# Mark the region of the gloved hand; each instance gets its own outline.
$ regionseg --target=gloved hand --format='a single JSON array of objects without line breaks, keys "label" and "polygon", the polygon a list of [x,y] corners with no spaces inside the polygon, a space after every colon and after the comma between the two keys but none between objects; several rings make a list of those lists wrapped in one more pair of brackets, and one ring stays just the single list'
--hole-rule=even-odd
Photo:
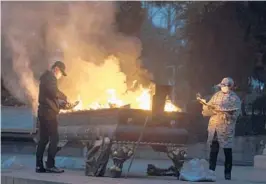
[{"label": "gloved hand", "polygon": [[59,106],[62,107],[66,106],[67,102],[67,101],[60,99],[58,99]]},{"label": "gloved hand", "polygon": [[204,105],[203,106],[203,111],[207,111],[210,110],[208,106]]},{"label": "gloved hand", "polygon": [[79,101],[75,101],[77,102],[71,103],[60,99],[58,100],[59,102],[60,108],[67,110],[72,109],[78,105],[79,103]]}]

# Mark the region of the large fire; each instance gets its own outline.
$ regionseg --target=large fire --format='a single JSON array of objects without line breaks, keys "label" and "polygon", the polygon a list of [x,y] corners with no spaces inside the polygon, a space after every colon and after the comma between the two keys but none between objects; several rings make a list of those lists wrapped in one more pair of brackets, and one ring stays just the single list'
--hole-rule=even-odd
[{"label": "large fire", "polygon": [[[122,80],[125,80],[125,76],[119,70],[117,67],[117,58],[112,56],[106,60],[104,65],[100,66],[96,66],[89,64],[89,68],[95,72],[93,76],[97,75],[98,83],[93,84],[92,90],[96,88],[99,89],[99,84],[101,85],[98,94],[94,95],[94,100],[89,100],[84,93],[82,97],[79,93],[77,99],[79,103],[72,111],[92,110],[114,108],[129,108],[136,109],[151,110],[152,102],[152,89],[140,87],[136,90],[133,91],[127,90],[127,88]],[[181,112],[182,110],[173,104],[170,100],[166,100],[166,103],[164,109],[167,112]],[[116,82],[112,84],[104,83],[105,78],[109,78]],[[109,75],[105,75],[101,76],[101,73],[106,73],[106,69],[105,71],[104,68],[108,68]],[[60,110],[61,113],[69,112],[69,110]],[[94,90],[90,92],[95,94]],[[91,85],[91,83],[87,85]]]},{"label": "large fire", "polygon": [[[79,96],[79,103],[72,111],[92,110],[102,109],[115,108],[120,108],[125,106],[128,105],[128,107],[132,108],[130,105],[123,101],[117,98],[115,89],[110,89],[106,91],[106,92],[109,97],[106,103],[104,104],[99,103],[101,102],[94,102],[88,105],[89,106],[84,106],[82,101]],[[134,108],[136,109],[151,110],[151,93],[149,89],[143,89],[141,95],[136,97],[137,107]],[[181,112],[181,109],[176,106],[169,100],[167,100],[165,104],[164,110],[167,112]],[[60,112],[62,113],[69,112],[68,110],[61,110]]]}]

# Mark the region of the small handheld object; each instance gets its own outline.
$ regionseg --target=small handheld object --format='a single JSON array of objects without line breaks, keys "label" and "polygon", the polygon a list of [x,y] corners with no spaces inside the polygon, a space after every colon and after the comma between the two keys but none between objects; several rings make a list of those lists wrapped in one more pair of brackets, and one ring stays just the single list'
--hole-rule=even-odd
[{"label": "small handheld object", "polygon": [[72,104],[73,108],[77,106],[79,103],[79,101],[76,101]]},{"label": "small handheld object", "polygon": [[76,107],[79,103],[79,101],[77,101],[73,103],[68,102],[64,101],[63,104],[61,101],[60,107],[61,105],[62,109],[66,110],[70,110]]},{"label": "small handheld object", "polygon": [[[196,96],[197,102],[198,100],[200,104],[201,103],[203,105],[205,105],[209,107],[210,105],[207,104],[205,99],[203,99],[201,95],[199,94],[201,93],[197,93]],[[213,106],[212,108],[214,108]]]}]

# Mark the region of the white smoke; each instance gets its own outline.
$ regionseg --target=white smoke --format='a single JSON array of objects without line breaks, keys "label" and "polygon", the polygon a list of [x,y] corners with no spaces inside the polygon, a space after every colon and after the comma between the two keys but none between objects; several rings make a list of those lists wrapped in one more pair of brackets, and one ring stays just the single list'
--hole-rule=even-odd
[{"label": "white smoke", "polygon": [[[106,58],[111,55],[117,57],[119,61],[119,67],[126,76],[121,78],[126,79],[131,77],[139,70],[141,64],[138,59],[141,53],[141,42],[136,38],[123,35],[115,30],[115,17],[117,9],[115,2],[2,2],[2,40],[4,40],[4,45],[2,51],[2,76],[5,84],[11,93],[21,101],[30,104],[36,111],[38,94],[38,80],[41,74],[51,66],[51,62],[54,62],[58,48],[62,53],[61,59],[66,63],[68,76],[60,82],[61,89],[66,92],[69,97],[73,99],[77,97],[81,92],[88,95],[97,93],[93,93],[94,86],[88,86],[98,81],[89,81],[87,71],[92,75],[93,70],[86,70],[84,62],[94,63],[95,65],[102,66]],[[100,79],[103,84],[108,82],[121,83],[120,87],[124,81],[112,81],[110,76],[106,76],[106,79]],[[117,71],[110,71],[107,67],[106,69],[111,76]],[[82,98],[88,98],[85,94]]]}]

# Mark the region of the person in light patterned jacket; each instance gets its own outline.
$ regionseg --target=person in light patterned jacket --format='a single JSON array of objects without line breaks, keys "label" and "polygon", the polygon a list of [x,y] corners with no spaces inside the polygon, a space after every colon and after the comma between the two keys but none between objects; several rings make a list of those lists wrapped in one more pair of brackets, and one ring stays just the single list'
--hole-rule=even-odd
[{"label": "person in light patterned jacket", "polygon": [[215,93],[207,104],[208,105],[203,105],[203,110],[202,112],[203,116],[210,116],[208,128],[208,140],[207,142],[210,147],[210,156],[209,160],[210,166],[209,165],[210,170],[215,171],[218,153],[220,147],[223,148],[225,156],[225,161],[224,165],[225,167],[224,172],[226,181],[231,179],[232,161],[232,150],[235,131],[235,126],[237,119],[240,114],[241,110],[241,101],[240,99],[232,89],[234,85],[234,81],[229,77],[223,79],[221,83],[218,86],[222,89]]}]

